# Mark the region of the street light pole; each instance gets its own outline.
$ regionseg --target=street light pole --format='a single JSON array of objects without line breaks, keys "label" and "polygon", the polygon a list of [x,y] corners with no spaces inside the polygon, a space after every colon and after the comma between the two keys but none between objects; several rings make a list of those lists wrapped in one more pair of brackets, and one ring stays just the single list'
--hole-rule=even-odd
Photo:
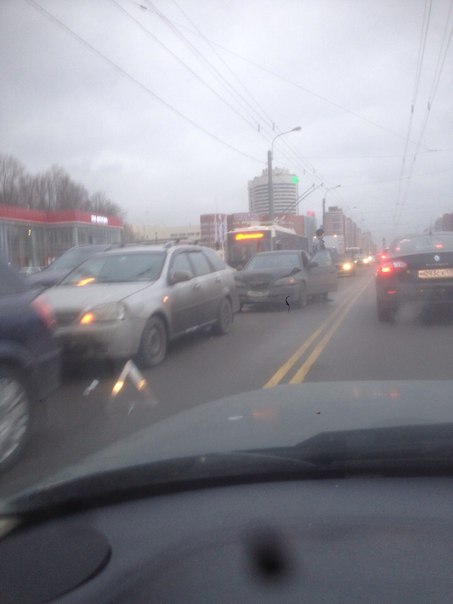
[{"label": "street light pole", "polygon": [[274,218],[274,210],[273,187],[272,170],[273,152],[273,148],[275,140],[279,137],[294,131],[300,131],[302,127],[298,126],[286,131],[281,133],[274,137],[271,144],[271,148],[268,152],[268,192],[269,214],[270,222],[273,222]]},{"label": "street light pole", "polygon": [[273,194],[273,189],[272,166],[272,150],[268,150],[268,194],[269,214],[269,218],[272,224],[274,217]]}]

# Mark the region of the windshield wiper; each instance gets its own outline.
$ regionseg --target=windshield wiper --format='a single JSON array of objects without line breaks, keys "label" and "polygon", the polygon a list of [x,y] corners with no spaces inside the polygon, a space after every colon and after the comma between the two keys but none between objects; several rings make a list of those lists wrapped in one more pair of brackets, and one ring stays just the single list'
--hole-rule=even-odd
[{"label": "windshield wiper", "polygon": [[113,502],[200,488],[259,482],[298,479],[343,478],[362,474],[395,475],[415,475],[453,472],[453,423],[418,425],[324,432],[292,446],[214,453],[169,459],[141,464],[103,469],[86,475],[74,475],[78,468],[68,470],[42,484],[21,493],[0,504],[0,515],[43,515],[108,504]]},{"label": "windshield wiper", "polygon": [[278,480],[287,479],[295,475],[307,478],[319,473],[319,469],[309,462],[292,459],[286,459],[279,455],[273,455],[272,449],[267,452],[230,452],[191,456],[103,470],[86,475],[73,477],[70,473],[66,479],[63,472],[55,478],[20,493],[0,503],[0,516],[43,515],[50,513],[66,512],[70,509],[81,509],[119,501],[192,489],[266,480]]},{"label": "windshield wiper", "polygon": [[[434,460],[440,462],[445,461],[453,464],[453,423],[393,426],[389,427],[324,432],[303,441],[294,446],[272,449],[272,454],[290,459],[309,462],[317,465],[344,466],[346,462],[363,463],[370,462],[375,463],[387,460],[395,465],[405,461],[430,462]],[[256,453],[270,451],[264,449],[253,451]]]}]

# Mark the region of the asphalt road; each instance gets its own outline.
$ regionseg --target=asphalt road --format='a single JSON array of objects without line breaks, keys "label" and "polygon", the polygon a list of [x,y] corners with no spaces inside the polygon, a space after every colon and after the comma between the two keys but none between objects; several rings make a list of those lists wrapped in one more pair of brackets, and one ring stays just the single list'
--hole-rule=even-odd
[{"label": "asphalt road", "polygon": [[280,384],[313,381],[414,379],[452,379],[451,348],[453,325],[452,313],[421,317],[416,309],[407,309],[398,316],[395,324],[382,324],[377,321],[372,270],[365,267],[357,277],[340,279],[338,292],[328,301],[313,301],[304,309],[287,308],[258,310],[247,308],[236,316],[232,331],[226,336],[197,334],[184,338],[171,346],[166,360],[160,366],[144,372],[149,387],[140,393],[127,379],[121,392],[114,398],[110,395],[124,364],[113,366],[109,363],[84,361],[66,368],[62,386],[47,402],[47,419],[31,440],[22,458],[7,472],[0,477],[0,498],[16,492],[128,434],[193,406],[230,395],[262,388],[276,387]]}]

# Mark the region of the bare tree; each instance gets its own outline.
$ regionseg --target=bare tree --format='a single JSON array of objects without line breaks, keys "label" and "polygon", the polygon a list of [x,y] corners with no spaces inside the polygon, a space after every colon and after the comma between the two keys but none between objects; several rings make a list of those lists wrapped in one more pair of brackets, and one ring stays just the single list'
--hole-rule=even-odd
[{"label": "bare tree", "polygon": [[53,165],[50,169],[36,175],[31,175],[26,172],[24,165],[11,155],[0,154],[0,203],[5,204],[48,211],[61,210],[73,210],[92,211],[103,214],[123,217],[123,213],[120,207],[109,199],[103,191],[97,191],[90,195],[84,186],[73,181],[62,166]]},{"label": "bare tree", "polygon": [[0,203],[11,205],[19,205],[19,192],[20,180],[25,171],[24,165],[11,155],[0,154]]},{"label": "bare tree", "polygon": [[97,191],[91,195],[89,199],[90,199],[91,210],[95,212],[107,215],[118,216],[122,216],[122,211],[120,207],[109,199],[103,191]]},{"label": "bare tree", "polygon": [[36,177],[26,173],[20,177],[18,190],[19,192],[19,204],[23,207],[31,209],[35,209],[39,207],[38,186],[38,181]]}]

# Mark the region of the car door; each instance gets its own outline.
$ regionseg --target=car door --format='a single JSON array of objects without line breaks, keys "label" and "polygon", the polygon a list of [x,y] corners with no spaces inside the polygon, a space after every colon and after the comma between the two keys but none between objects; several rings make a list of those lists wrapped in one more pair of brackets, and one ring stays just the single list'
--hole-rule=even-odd
[{"label": "car door", "polygon": [[333,261],[332,256],[328,250],[320,250],[312,256],[310,263],[308,266],[308,288],[311,295],[331,292],[336,290],[337,286],[336,266]]},{"label": "car door", "polygon": [[220,307],[220,302],[222,295],[222,281],[220,273],[214,270],[208,259],[201,249],[195,249],[189,252],[189,258],[195,274],[200,286],[199,291],[199,306],[195,325],[200,325],[217,320]]},{"label": "car door", "polygon": [[[182,334],[194,326],[197,316],[200,303],[200,285],[199,281],[195,276],[193,268],[188,258],[187,252],[181,251],[174,254],[171,260],[169,270],[169,299],[171,319],[172,335]],[[187,281],[171,284],[171,279],[176,272],[187,272],[191,278]]]}]

